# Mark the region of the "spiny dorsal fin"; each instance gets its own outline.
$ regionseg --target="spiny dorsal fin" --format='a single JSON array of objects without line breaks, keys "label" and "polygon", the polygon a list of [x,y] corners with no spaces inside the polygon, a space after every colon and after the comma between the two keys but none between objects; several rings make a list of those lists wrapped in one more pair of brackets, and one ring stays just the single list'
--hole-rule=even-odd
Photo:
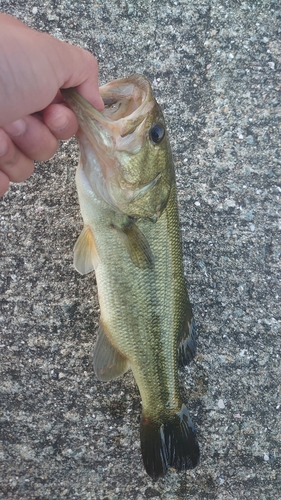
[{"label": "spiny dorsal fin", "polygon": [[77,240],[74,247],[74,267],[79,273],[83,275],[88,273],[96,269],[98,265],[99,259],[94,238],[93,234],[89,226],[85,226]]},{"label": "spiny dorsal fin", "polygon": [[122,227],[114,226],[121,234],[126,247],[130,257],[133,263],[138,267],[142,269],[154,267],[154,259],[148,242],[145,236],[138,227],[131,219],[127,224]]},{"label": "spiny dorsal fin", "polygon": [[129,364],[127,359],[119,353],[116,349],[111,343],[106,334],[104,326],[100,323],[98,334],[98,338],[96,343],[94,347],[93,360],[94,370],[99,380],[104,381],[108,381],[119,376],[123,375],[129,368]]}]

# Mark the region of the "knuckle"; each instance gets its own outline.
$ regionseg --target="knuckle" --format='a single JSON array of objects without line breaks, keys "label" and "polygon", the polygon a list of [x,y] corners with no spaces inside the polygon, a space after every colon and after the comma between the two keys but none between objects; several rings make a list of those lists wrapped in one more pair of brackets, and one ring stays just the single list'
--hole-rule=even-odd
[{"label": "knuckle", "polygon": [[13,167],[14,165],[18,163],[20,157],[20,153],[18,149],[15,147],[13,143],[12,144],[7,150],[6,154],[1,157],[0,160],[0,167],[9,169]]}]

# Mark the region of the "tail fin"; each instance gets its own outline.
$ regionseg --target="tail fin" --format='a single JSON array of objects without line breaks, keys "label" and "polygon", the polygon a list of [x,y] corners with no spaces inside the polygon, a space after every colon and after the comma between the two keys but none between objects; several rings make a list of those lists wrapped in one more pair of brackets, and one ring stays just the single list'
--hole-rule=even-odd
[{"label": "tail fin", "polygon": [[140,431],[142,455],[145,468],[148,474],[155,480],[165,475],[169,466],[176,468],[178,470],[185,470],[194,468],[198,463],[200,454],[195,429],[191,420],[186,406],[182,404],[182,408],[179,413],[175,413],[170,420],[160,423],[142,418]]}]

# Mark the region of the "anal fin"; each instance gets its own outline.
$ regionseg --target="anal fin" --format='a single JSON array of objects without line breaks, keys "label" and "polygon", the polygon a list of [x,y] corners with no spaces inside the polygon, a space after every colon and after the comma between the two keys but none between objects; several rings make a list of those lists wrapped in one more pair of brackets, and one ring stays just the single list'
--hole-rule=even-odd
[{"label": "anal fin", "polygon": [[112,379],[122,375],[129,369],[129,365],[128,360],[117,351],[108,338],[105,332],[103,325],[101,324],[98,331],[98,338],[96,343],[94,347],[93,358],[93,364],[95,373],[99,380],[104,381],[108,381]]},{"label": "anal fin", "polygon": [[77,240],[74,247],[74,267],[79,273],[83,275],[88,273],[96,269],[98,265],[99,259],[93,234],[89,226],[85,226]]}]

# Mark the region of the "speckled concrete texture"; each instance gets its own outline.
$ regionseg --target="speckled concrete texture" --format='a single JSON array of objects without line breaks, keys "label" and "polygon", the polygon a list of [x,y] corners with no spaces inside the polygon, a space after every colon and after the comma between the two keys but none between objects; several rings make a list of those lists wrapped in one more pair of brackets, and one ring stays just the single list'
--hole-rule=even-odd
[{"label": "speckled concrete texture", "polygon": [[171,472],[154,484],[143,470],[139,440],[140,397],[131,373],[111,383],[97,382],[90,361],[99,315],[94,274],[82,277],[75,272],[72,263],[72,249],[82,227],[74,179],[78,150],[75,140],[64,143],[52,161],[38,164],[34,175],[24,184],[13,186],[0,202],[1,237],[0,241],[1,414],[0,499],[40,500],[71,499],[91,500],[194,499],[203,500],[278,499],[281,489],[281,459],[280,236],[281,225],[280,144],[280,117],[281,9],[279,1],[185,0],[171,1],[149,0],[61,1],[1,0],[0,9],[17,17],[33,27],[89,49],[99,58],[101,83],[136,72],[144,73],[152,83],[155,94],[164,111],[172,145],[177,176],[185,271],[198,329],[198,354],[194,362],[180,374],[181,387],[197,429],[201,448],[201,463],[195,470],[184,473]]}]

